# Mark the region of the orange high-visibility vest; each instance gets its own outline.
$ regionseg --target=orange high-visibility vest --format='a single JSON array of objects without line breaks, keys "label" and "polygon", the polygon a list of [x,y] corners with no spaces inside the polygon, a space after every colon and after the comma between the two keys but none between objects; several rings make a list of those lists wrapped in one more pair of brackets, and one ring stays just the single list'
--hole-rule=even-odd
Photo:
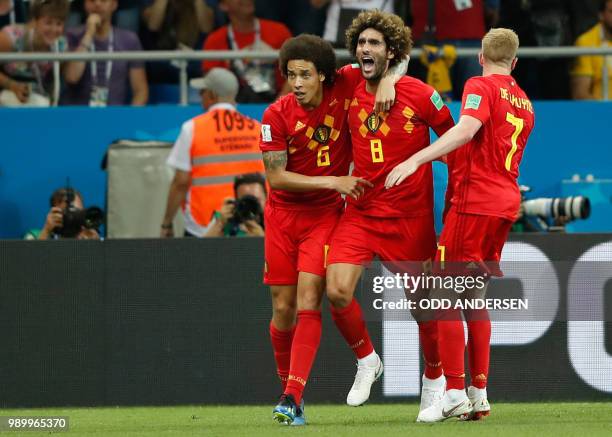
[{"label": "orange high-visibility vest", "polygon": [[264,168],[259,143],[260,123],[232,109],[218,108],[193,118],[194,128],[191,149],[191,179],[189,207],[191,215],[196,222],[203,226],[207,225],[211,219],[214,211],[220,208],[225,198],[234,197],[233,188],[234,177],[242,174],[256,172],[264,173]]}]

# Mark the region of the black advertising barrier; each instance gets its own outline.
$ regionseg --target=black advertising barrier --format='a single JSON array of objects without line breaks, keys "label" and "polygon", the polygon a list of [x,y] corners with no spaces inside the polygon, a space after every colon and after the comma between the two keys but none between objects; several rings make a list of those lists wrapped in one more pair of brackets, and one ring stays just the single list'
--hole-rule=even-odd
[{"label": "black advertising barrier", "polygon": [[[0,363],[0,407],[127,405],[273,403],[280,391],[268,336],[268,326],[271,313],[268,289],[262,285],[263,243],[260,239],[165,240],[54,241],[46,242],[0,241],[0,325],[2,352]],[[569,282],[565,272],[559,273],[555,321],[536,320],[508,322],[492,350],[489,394],[492,399],[516,401],[555,400],[609,400],[612,395],[612,323],[578,316],[580,325],[569,320],[568,299],[580,305],[581,294],[598,287],[605,315],[612,310],[612,268],[602,282]],[[412,400],[418,392],[419,357],[415,347],[414,322],[403,322],[401,330],[368,316],[368,326],[375,345],[387,363],[386,378],[375,386],[370,400],[374,402]],[[343,402],[355,374],[355,360],[333,324],[325,304],[323,341],[305,395],[309,402]],[[514,251],[535,251],[548,260],[572,266],[581,256],[589,261],[612,262],[611,235],[557,235],[514,236],[509,247]],[[521,289],[521,280],[507,277],[492,288]],[[364,307],[370,305],[366,288],[361,293]],[[403,343],[402,332],[412,333]]]}]

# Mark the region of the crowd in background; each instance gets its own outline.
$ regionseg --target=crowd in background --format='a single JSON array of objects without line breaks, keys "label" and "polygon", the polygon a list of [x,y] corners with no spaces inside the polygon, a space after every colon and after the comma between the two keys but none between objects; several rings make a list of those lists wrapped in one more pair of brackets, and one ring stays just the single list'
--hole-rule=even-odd
[{"label": "crowd in background", "polygon": [[[343,29],[361,9],[377,8],[398,14],[412,27],[416,45],[428,48],[419,61],[413,60],[408,73],[431,82],[433,75],[441,82],[433,84],[449,99],[460,97],[464,80],[480,71],[476,59],[457,59],[453,50],[457,47],[477,47],[487,28],[498,26],[512,28],[518,33],[523,47],[534,46],[543,47],[573,45],[610,45],[612,37],[612,2],[608,2],[610,11],[607,34],[593,27],[601,20],[602,0],[252,0],[0,0],[0,52],[55,51],[197,50],[278,49],[288,37],[305,32],[320,35],[338,47],[344,46]],[[74,104],[96,106],[151,103],[150,90],[162,84],[177,85],[179,76],[178,64],[170,62],[104,62],[31,63],[9,62],[0,65],[0,105],[13,106],[24,104],[35,106]],[[526,58],[520,60],[515,75],[529,95],[536,99],[601,98],[601,89],[586,90],[585,81],[574,80],[573,76],[589,76],[601,84],[601,73],[584,59],[568,58]],[[223,61],[190,62],[188,75],[193,78],[214,67],[230,68],[241,82],[238,102],[268,102],[287,91],[274,63],[239,60],[231,62]],[[597,57],[603,62],[610,64],[610,58]]]}]

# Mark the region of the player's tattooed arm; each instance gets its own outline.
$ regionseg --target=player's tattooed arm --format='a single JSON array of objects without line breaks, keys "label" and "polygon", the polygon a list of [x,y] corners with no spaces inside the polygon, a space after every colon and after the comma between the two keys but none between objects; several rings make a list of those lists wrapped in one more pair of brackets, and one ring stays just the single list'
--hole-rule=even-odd
[{"label": "player's tattooed arm", "polygon": [[287,151],[267,151],[263,153],[263,159],[266,172],[272,172],[280,170],[285,170],[287,162]]},{"label": "player's tattooed arm", "polygon": [[364,193],[366,187],[372,187],[371,183],[361,178],[350,176],[337,177],[333,176],[308,176],[298,173],[286,170],[287,162],[287,151],[267,151],[263,153],[263,159],[266,172],[266,176],[271,187],[274,189],[297,192],[302,192],[325,189],[335,190],[342,194],[357,198]]},{"label": "player's tattooed arm", "polygon": [[409,56],[407,56],[398,63],[388,70],[378,86],[376,94],[374,111],[378,113],[381,112],[388,112],[395,101],[395,85],[400,78],[406,74],[409,60]]}]

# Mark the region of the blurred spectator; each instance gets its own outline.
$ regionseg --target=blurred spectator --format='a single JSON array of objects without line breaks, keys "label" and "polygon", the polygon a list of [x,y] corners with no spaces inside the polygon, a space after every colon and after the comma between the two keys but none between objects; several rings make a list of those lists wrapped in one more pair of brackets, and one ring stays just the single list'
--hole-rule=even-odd
[{"label": "blurred spectator", "polygon": [[255,236],[264,237],[263,214],[267,197],[266,179],[261,173],[249,173],[235,177],[234,183],[234,198],[226,198],[219,211],[215,211],[212,220],[204,237]]},{"label": "blurred spectator", "polygon": [[13,0],[0,0],[0,16],[5,16],[3,15],[9,14],[13,7]]},{"label": "blurred spectator", "polygon": [[28,2],[25,0],[0,0],[0,28],[10,24],[23,23],[27,21],[27,15]]},{"label": "blurred spectator", "polygon": [[[604,93],[607,87],[607,95],[608,99],[612,99],[612,56],[581,56],[577,58],[571,73],[572,77],[571,81],[572,97],[575,99],[603,99]],[[580,36],[576,42],[576,46],[581,47],[612,47],[612,0],[602,0],[599,12],[599,22],[589,30]],[[607,76],[607,83],[603,83],[603,78]]]},{"label": "blurred spectator", "polygon": [[[68,0],[51,0],[41,1],[32,2],[30,14],[32,18],[26,25],[20,24],[5,26],[0,33],[0,52],[61,52],[66,50],[66,43],[63,36],[64,28],[64,23],[68,13]],[[47,106],[51,103],[57,103],[60,86],[60,71],[59,62],[10,62],[2,65],[0,75],[0,106]]]},{"label": "blurred spectator", "polygon": [[[64,74],[67,85],[61,104],[99,106],[132,104],[136,106],[146,104],[148,99],[148,87],[144,64],[140,61],[73,61],[67,63]],[[87,14],[86,25],[69,30],[67,34],[70,49],[77,52],[114,52],[142,50],[138,37],[134,32],[114,27],[111,21],[118,4],[116,0],[85,0],[84,6]]]},{"label": "blurred spectator", "polygon": [[216,29],[228,23],[227,15],[219,9],[219,4],[221,0],[207,0],[208,5],[213,11],[214,22],[213,29]]},{"label": "blurred spectator", "polygon": [[63,238],[90,239],[101,239],[97,229],[82,225],[71,231],[65,227],[64,218],[64,212],[68,209],[72,212],[72,216],[84,209],[82,195],[76,190],[72,188],[61,188],[54,191],[50,199],[50,209],[47,215],[44,225],[42,229],[33,229],[27,232],[24,238],[27,240],[45,240]]},{"label": "blurred spectator", "polygon": [[572,42],[580,35],[585,32],[595,24],[598,20],[598,14],[601,4],[601,0],[567,0],[569,3],[571,23],[572,25]]},{"label": "blurred spectator", "polygon": [[324,30],[327,8],[316,8],[311,4],[311,0],[295,0],[291,1],[281,0],[255,0],[256,15],[261,18],[282,22],[287,25],[293,35],[297,35],[303,33],[308,33],[322,36]]},{"label": "blurred spectator", "polygon": [[[481,40],[488,28],[496,25],[499,18],[499,0],[412,0],[413,36],[416,42],[438,45],[448,44],[460,48],[480,48]],[[454,98],[460,100],[463,92],[463,85],[470,77],[482,75],[477,56],[457,58],[451,70]]]},{"label": "blurred spectator", "polygon": [[[571,45],[572,39],[569,22],[571,17],[570,8],[570,0],[540,0],[536,1],[516,0],[502,0],[501,5],[499,26],[513,29],[518,34],[522,47],[536,46],[545,47],[553,47],[561,45]],[[568,58],[520,57],[519,61],[514,71],[513,75],[532,99],[569,99],[569,85]]]},{"label": "blurred spectator", "polygon": [[[142,0],[120,0],[118,6],[117,10],[113,16],[112,23],[117,27],[131,31],[138,34],[140,29],[141,5]],[[68,28],[77,26],[84,23],[86,17],[84,13],[84,0],[71,0],[71,11],[67,26]]]},{"label": "blurred spectator", "polygon": [[147,29],[155,34],[155,42],[151,48],[158,50],[172,50],[184,47],[195,48],[201,34],[211,32],[213,25],[213,10],[206,5],[205,0],[143,0],[146,6],[142,13]]},{"label": "blurred spectator", "polygon": [[310,0],[313,7],[317,8],[321,8],[329,4],[324,30],[323,38],[331,43],[338,48],[345,48],[345,39],[344,32],[350,25],[353,20],[361,11],[371,9],[377,9],[392,13],[394,12],[394,0]]},{"label": "blurred spectator", "polygon": [[[256,18],[254,0],[220,0],[219,8],[228,14],[230,23],[211,33],[207,38],[203,46],[203,50],[268,50],[279,49],[283,42],[292,35],[283,23]],[[203,61],[202,66],[203,71],[207,71],[214,67],[221,67],[231,69],[240,80],[240,90],[236,101],[243,103],[270,102],[279,94],[283,94],[288,90],[275,62],[267,62],[256,60],[245,60],[241,59],[232,61]]]},{"label": "blurred spectator", "polygon": [[[191,50],[202,45],[203,35],[211,31],[214,24],[213,10],[206,4],[205,0],[143,0],[146,6],[142,15],[145,26],[141,33],[145,50]],[[174,63],[164,62],[152,62],[147,64],[147,75],[150,82],[165,83],[178,83],[178,70]],[[199,71],[198,62],[193,62],[192,75],[197,75]]]},{"label": "blurred spectator", "polygon": [[184,123],[167,161],[168,165],[175,169],[175,175],[170,187],[166,209],[161,226],[160,237],[173,237],[172,221],[182,204],[185,217],[185,236],[204,236],[214,211],[227,198],[232,196],[233,190],[232,184],[236,175],[253,172],[263,172],[263,164],[259,147],[259,138],[260,124],[255,120],[238,112],[235,107],[235,100],[239,86],[237,78],[229,70],[222,68],[212,68],[204,78],[191,80],[191,86],[201,91],[202,105],[206,112]]}]

